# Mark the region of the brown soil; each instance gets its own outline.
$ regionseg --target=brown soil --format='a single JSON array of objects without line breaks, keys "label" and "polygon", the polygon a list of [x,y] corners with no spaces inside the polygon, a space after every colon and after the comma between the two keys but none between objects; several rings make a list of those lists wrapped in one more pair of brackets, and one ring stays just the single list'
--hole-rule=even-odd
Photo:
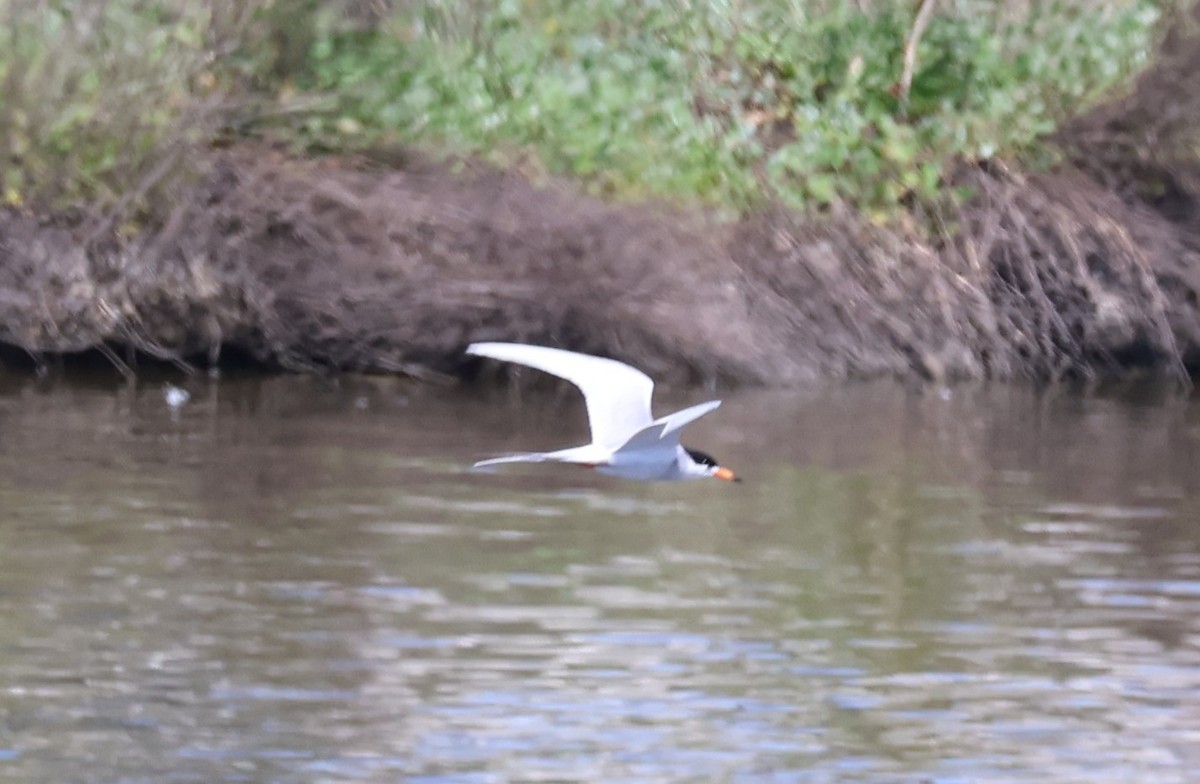
[{"label": "brown soil", "polygon": [[557,184],[534,186],[518,175],[481,167],[452,168],[411,159],[391,162],[297,160],[257,147],[214,152],[208,174],[188,192],[161,231],[130,241],[61,228],[14,210],[0,212],[0,342],[38,356],[99,348],[117,361],[120,348],[168,359],[216,363],[227,349],[288,370],[335,369],[395,372],[431,377],[465,371],[462,349],[473,340],[514,340],[563,346],[627,359],[659,378],[788,384],[816,378],[886,375],[936,379],[1097,377],[1145,367],[1179,377],[1200,371],[1200,173],[1194,130],[1200,107],[1200,35],[1174,35],[1136,93],[1070,125],[1059,140],[1073,164],[1036,176],[971,166],[961,176],[978,194],[937,244],[844,219],[817,222],[777,210],[729,224],[702,213],[603,203]]}]

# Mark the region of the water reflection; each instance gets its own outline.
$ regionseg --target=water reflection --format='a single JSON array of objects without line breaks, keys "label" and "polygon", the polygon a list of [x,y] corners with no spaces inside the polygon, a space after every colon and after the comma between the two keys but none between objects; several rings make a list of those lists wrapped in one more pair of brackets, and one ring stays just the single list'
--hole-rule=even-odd
[{"label": "water reflection", "polygon": [[397,381],[286,378],[188,382],[188,402],[170,407],[159,384],[8,382],[0,394],[0,772],[17,781],[678,781],[1189,781],[1200,749],[1200,540],[1196,460],[1200,421],[1195,404],[1169,397],[1038,395],[1016,388],[927,391],[868,385],[797,393],[739,393],[693,434],[749,479],[745,484],[636,485],[571,470],[475,474],[464,468],[481,454],[564,443],[583,435],[582,410],[574,402],[412,387]]}]

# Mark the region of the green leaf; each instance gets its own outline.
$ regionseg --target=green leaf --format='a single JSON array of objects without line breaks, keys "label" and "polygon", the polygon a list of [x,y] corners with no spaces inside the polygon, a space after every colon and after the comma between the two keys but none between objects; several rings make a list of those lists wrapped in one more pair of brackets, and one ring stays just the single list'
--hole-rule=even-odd
[{"label": "green leaf", "polygon": [[833,176],[822,174],[809,175],[804,184],[807,194],[818,204],[829,204],[836,200],[838,196],[837,182]]}]

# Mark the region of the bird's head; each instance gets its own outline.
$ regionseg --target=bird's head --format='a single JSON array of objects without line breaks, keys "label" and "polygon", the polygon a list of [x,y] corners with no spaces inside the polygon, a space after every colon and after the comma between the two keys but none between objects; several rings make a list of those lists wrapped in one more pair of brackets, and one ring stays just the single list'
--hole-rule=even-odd
[{"label": "bird's head", "polygon": [[720,465],[712,456],[698,450],[689,449],[685,447],[684,449],[693,464],[689,468],[699,477],[708,477],[735,482],[741,482],[741,478],[736,476],[733,471]]}]

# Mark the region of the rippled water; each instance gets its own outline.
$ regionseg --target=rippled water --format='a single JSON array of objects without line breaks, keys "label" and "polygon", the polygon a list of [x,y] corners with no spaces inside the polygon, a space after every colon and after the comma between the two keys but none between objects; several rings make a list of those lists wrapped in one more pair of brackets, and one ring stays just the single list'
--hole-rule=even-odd
[{"label": "rippled water", "polygon": [[[467,471],[470,460],[509,450],[564,446],[585,435],[581,409],[573,398],[413,387],[394,380],[281,378],[188,382],[191,400],[172,410],[159,383],[0,381],[0,779],[55,782],[381,781],[1187,782],[1200,760],[1200,407],[1178,397],[1132,392],[1102,396],[981,387],[944,392],[866,385],[797,392],[728,394],[723,409],[689,428],[690,440],[748,477],[744,484],[641,485],[546,466],[489,475]],[[700,401],[700,393],[670,396],[661,407]]]}]

